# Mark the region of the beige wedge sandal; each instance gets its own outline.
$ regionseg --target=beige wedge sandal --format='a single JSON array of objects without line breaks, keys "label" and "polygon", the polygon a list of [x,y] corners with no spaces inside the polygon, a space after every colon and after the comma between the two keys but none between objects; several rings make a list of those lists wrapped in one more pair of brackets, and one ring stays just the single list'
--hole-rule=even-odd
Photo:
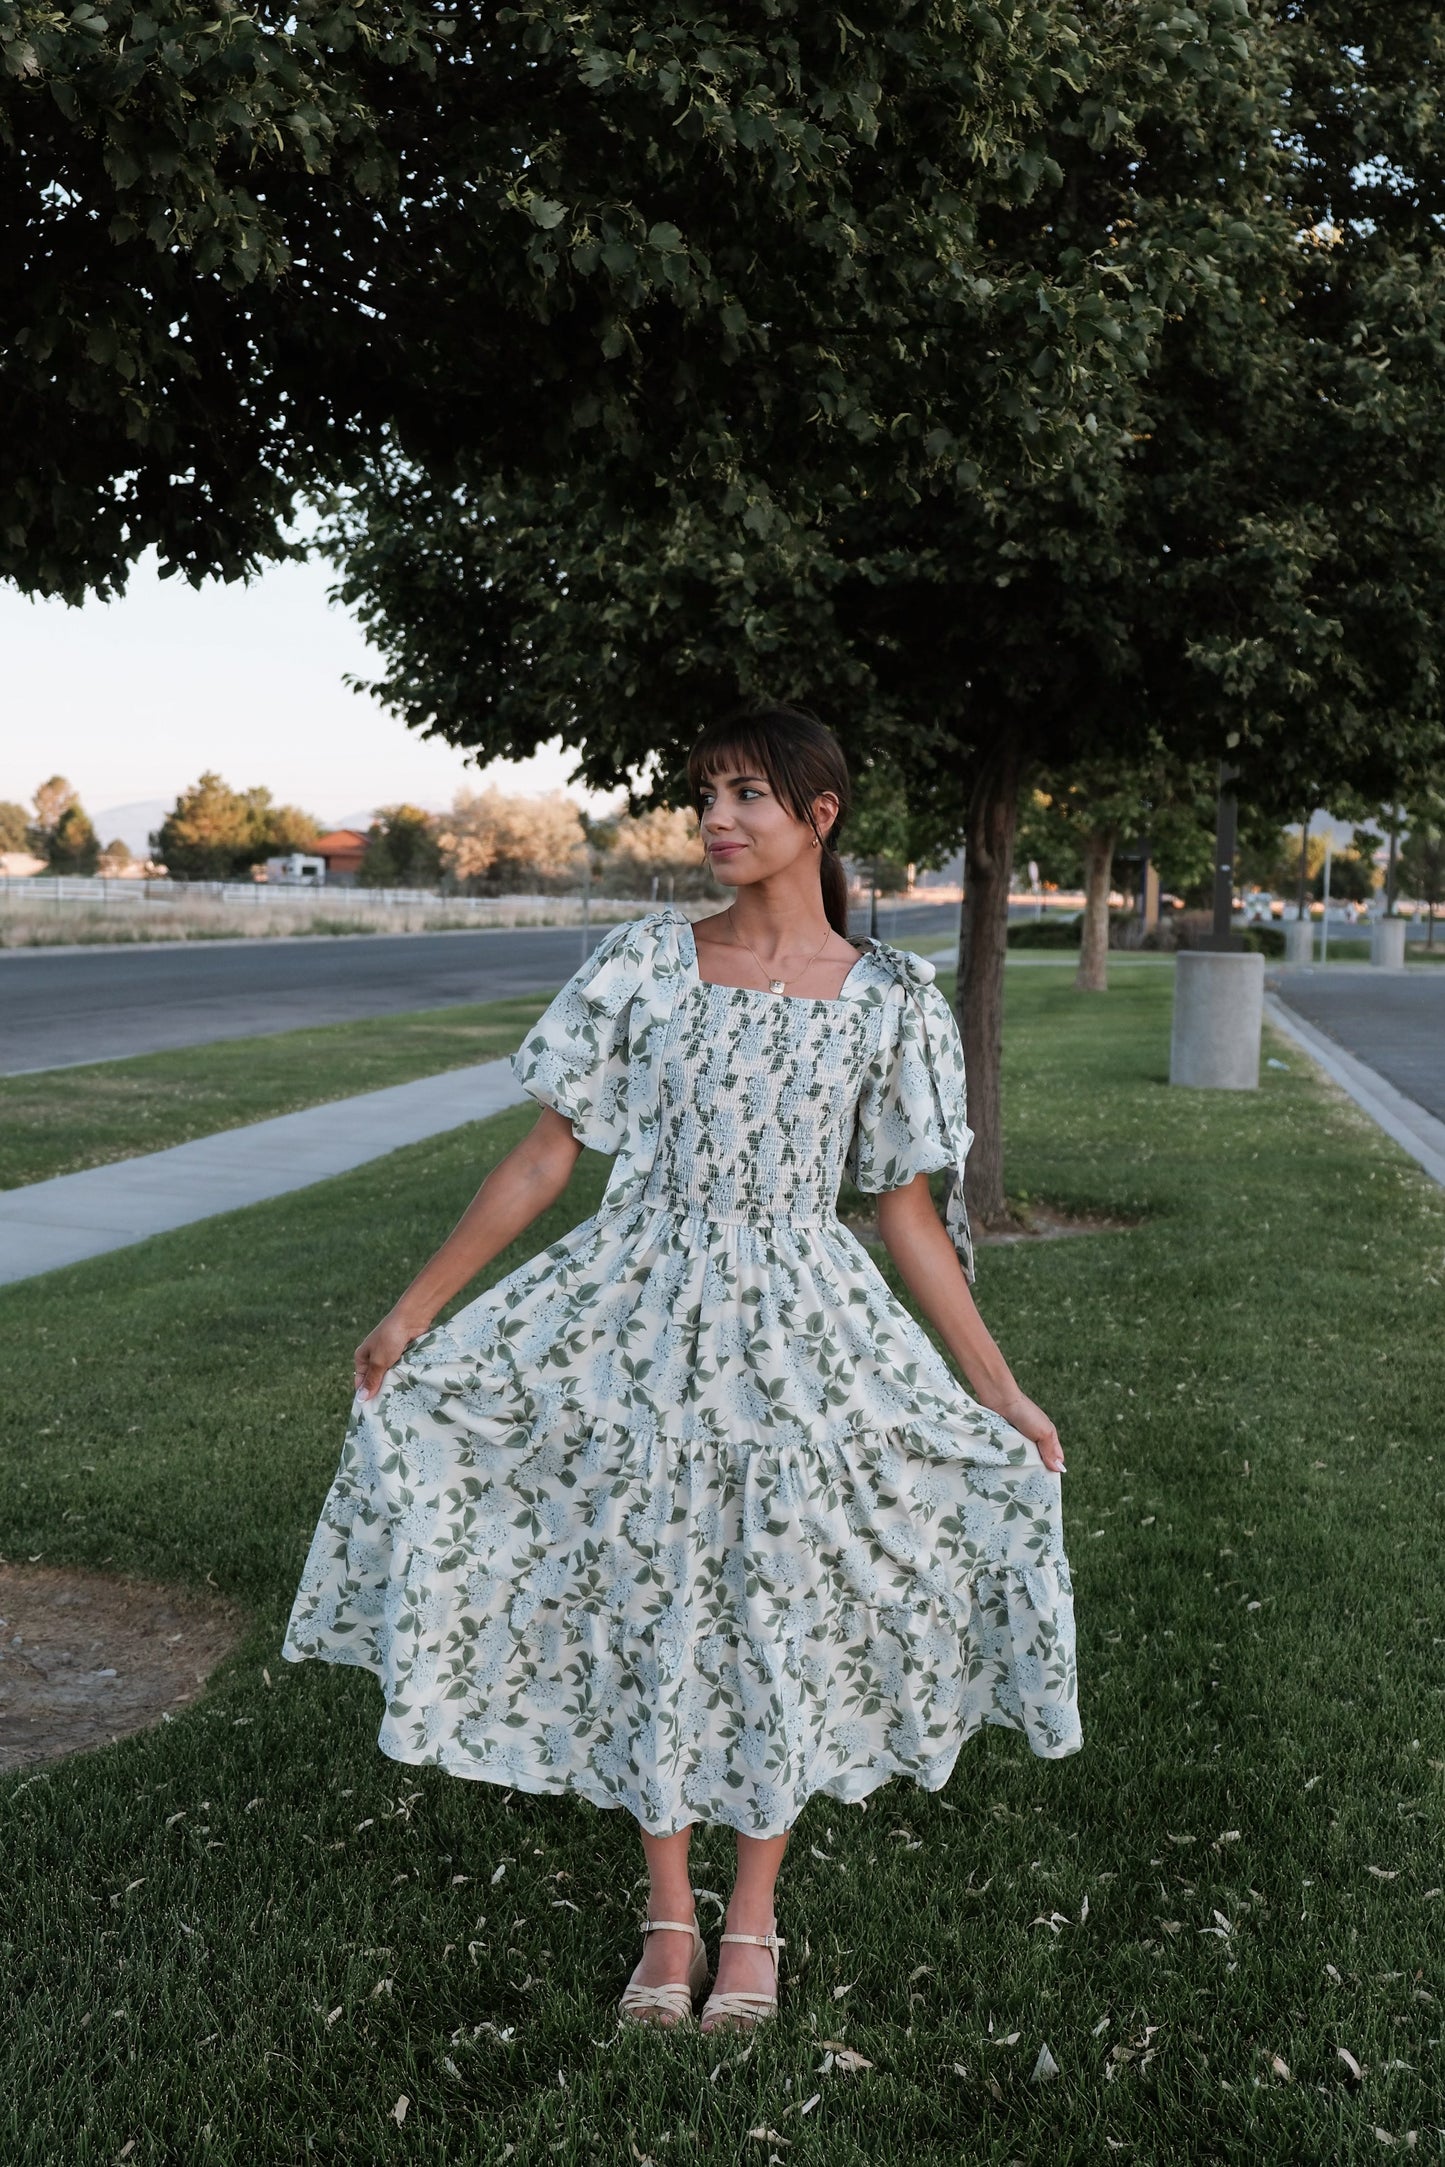
[{"label": "beige wedge sandal", "polygon": [[774,1992],[770,1995],[740,1990],[711,1994],[702,2011],[703,2021],[711,2017],[716,2021],[703,2023],[703,2030],[750,2029],[776,2015],[778,2007],[777,1990],[780,1979],[780,1959],[777,1953],[787,1944],[774,1932],[762,1935],[723,1932],[719,1941],[763,1946],[772,1952],[774,1967]]},{"label": "beige wedge sandal", "polygon": [[650,1986],[629,1982],[621,1997],[620,2012],[624,2020],[667,2029],[694,2024],[694,2002],[707,1986],[709,1973],[706,1949],[695,1918],[690,1924],[665,1920],[646,1920],[642,1929],[644,1936],[658,1930],[676,1931],[690,1934],[694,1944],[688,1982]]}]

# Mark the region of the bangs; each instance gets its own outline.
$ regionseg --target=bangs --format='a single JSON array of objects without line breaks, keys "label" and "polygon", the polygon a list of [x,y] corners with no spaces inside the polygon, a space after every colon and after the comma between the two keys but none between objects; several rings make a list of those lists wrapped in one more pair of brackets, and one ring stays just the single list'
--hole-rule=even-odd
[{"label": "bangs", "polygon": [[695,811],[701,812],[698,800],[702,786],[721,770],[733,768],[765,776],[774,794],[787,805],[794,795],[776,769],[768,734],[761,717],[756,724],[748,717],[721,719],[704,731],[688,756],[686,776]]}]

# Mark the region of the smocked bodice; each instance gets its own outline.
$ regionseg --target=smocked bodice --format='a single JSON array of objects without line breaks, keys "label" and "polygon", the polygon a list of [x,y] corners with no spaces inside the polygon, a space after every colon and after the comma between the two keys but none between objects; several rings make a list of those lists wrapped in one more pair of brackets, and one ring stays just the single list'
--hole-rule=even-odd
[{"label": "smocked bodice", "polygon": [[658,1146],[646,1191],[649,1200],[706,1218],[758,1222],[781,1216],[794,1224],[832,1216],[876,1022],[876,1008],[853,1000],[812,1000],[693,980],[680,987],[672,1034],[661,1062]]}]

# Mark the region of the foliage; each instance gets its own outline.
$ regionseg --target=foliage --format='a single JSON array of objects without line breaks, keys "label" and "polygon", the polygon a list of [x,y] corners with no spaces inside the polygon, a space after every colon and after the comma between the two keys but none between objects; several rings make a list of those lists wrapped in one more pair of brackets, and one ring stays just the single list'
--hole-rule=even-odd
[{"label": "foliage", "polygon": [[768,484],[809,444],[801,501],[816,508],[869,472],[881,479],[957,460],[939,323],[961,306],[993,351],[972,373],[992,424],[1043,449],[1055,411],[1075,430],[1074,356],[1133,342],[1135,310],[1125,282],[1103,260],[992,269],[974,227],[979,206],[1023,201],[1055,170],[1037,117],[1069,89],[1081,43],[1067,0],[855,10],[844,35],[833,10],[786,0],[719,14],[636,14],[548,0],[444,14],[394,0],[361,14],[309,0],[282,11],[212,14],[179,0],[54,15],[37,0],[10,0],[1,123],[5,258],[22,266],[6,305],[7,464],[0,471],[0,566],[41,592],[109,591],[148,543],[188,577],[237,572],[288,547],[285,520],[297,490],[347,477],[385,435],[439,479],[461,445],[482,470],[568,474],[602,451],[650,482],[695,473],[703,502],[768,527]]},{"label": "foliage", "polygon": [[438,839],[441,861],[449,880],[470,893],[493,893],[539,883],[575,885],[580,881],[583,853],[590,848],[577,805],[559,790],[536,796],[511,796],[491,786],[478,793],[458,791],[451,812],[441,821]]},{"label": "foliage", "polygon": [[22,843],[5,847],[26,849],[46,861],[49,873],[70,876],[94,874],[99,854],[98,838],[73,786],[65,777],[56,774],[38,786],[33,799],[34,817],[24,828]]},{"label": "foliage", "polygon": [[1065,917],[1055,913],[1033,920],[1019,920],[1008,924],[1007,944],[1010,949],[1035,950],[1076,950],[1080,947],[1082,932],[1082,916],[1077,913]]},{"label": "foliage", "polygon": [[150,838],[152,851],[174,879],[233,880],[268,856],[302,851],[321,833],[313,818],[293,806],[276,806],[268,789],[259,787],[243,792],[233,791],[215,771],[205,771],[196,784],[181,792],[162,825]]},{"label": "foliage", "polygon": [[435,817],[414,805],[402,803],[379,808],[369,828],[366,848],[358,877],[361,885],[382,888],[435,888],[440,878],[441,858]]},{"label": "foliage", "polygon": [[[1143,1221],[1133,1231],[983,1250],[979,1299],[1018,1376],[1061,1424],[1087,1735],[1082,1754],[1045,1766],[997,1730],[970,1740],[942,1793],[886,1786],[862,1812],[815,1800],[785,1860],[779,1916],[793,1955],[777,2026],[744,2044],[618,2035],[611,2009],[637,1951],[641,1859],[624,1816],[391,1763],[377,1753],[378,1689],[363,1675],[277,1662],[279,1634],[346,1423],[350,1352],[532,1116],[520,1108],[319,1187],[0,1293],[7,1368],[0,1507],[4,1555],[188,1585],[253,1621],[238,1656],[168,1722],[106,1750],[5,1777],[0,2127],[15,2166],[128,2157],[240,2167],[263,2160],[385,2158],[545,2167],[615,2154],[736,2160],[749,2127],[786,2131],[789,2167],[931,2167],[942,2160],[1373,2161],[1438,2123],[1439,1789],[1438,1524],[1420,1485],[1439,1478],[1439,1342],[1420,1324],[1445,1247],[1441,1194],[1293,1055],[1254,1092],[1168,1092],[1169,973],[1140,968],[1102,1004],[1075,1001],[1062,970],[1020,970],[1011,991],[1006,1077],[1019,1185],[1068,1209]],[[560,1239],[599,1202],[606,1164],[584,1153],[568,1192],[468,1292]],[[721,1830],[697,1832],[693,1879],[722,1891],[734,1848]],[[874,2068],[823,2073],[845,2008],[848,2044]],[[1028,2081],[1044,2039],[1063,2076]],[[1370,1350],[1369,1421],[1361,1419],[1361,1349]],[[1357,2088],[1338,2046],[1370,2072]]]},{"label": "foliage", "polygon": [[[1331,851],[1328,866],[1329,888],[1332,901],[1367,903],[1375,893],[1379,877],[1372,859],[1355,848]],[[1322,856],[1320,867],[1310,884],[1310,891],[1316,900],[1322,899],[1325,887],[1326,867]]]},{"label": "foliage", "polygon": [[33,816],[27,824],[25,846],[37,856],[49,860],[56,835],[63,818],[68,811],[79,807],[80,799],[74,787],[64,776],[54,775],[38,786],[33,798]]},{"label": "foliage", "polygon": [[623,806],[615,815],[597,820],[584,817],[598,872],[598,885],[605,894],[654,898],[663,895],[673,901],[716,895],[717,891],[701,845],[696,815],[692,807],[660,807],[632,816]]},{"label": "foliage", "polygon": [[[1284,31],[1229,0],[1182,12],[1152,3],[1138,8],[1011,12],[1015,155],[979,157],[977,130],[956,131],[954,83],[920,47],[878,53],[879,155],[850,227],[879,241],[845,325],[814,294],[810,260],[762,308],[803,389],[730,381],[707,436],[647,471],[603,435],[563,471],[539,475],[467,455],[439,469],[397,444],[336,521],[343,583],[385,660],[374,689],[410,724],[490,754],[566,737],[593,788],[632,787],[655,758],[652,797],[665,800],[698,719],[742,695],[803,696],[833,721],[856,768],[877,760],[905,783],[913,855],[954,847],[969,825],[967,987],[961,1010],[981,1142],[969,1160],[976,1201],[1001,1202],[997,1069],[1003,935],[1015,794],[1032,760],[1061,769],[1087,754],[1136,755],[1156,733],[1176,757],[1217,756],[1240,702],[1221,723],[1220,673],[1195,637],[1200,587],[1224,556],[1243,578],[1240,496],[1259,465],[1258,435],[1218,511],[1213,466],[1234,457],[1239,407],[1267,385],[1268,428],[1281,428],[1304,253],[1291,183]],[[891,236],[915,231],[918,171],[948,179],[952,208],[935,222],[957,273],[921,275]],[[873,418],[848,448],[831,433],[837,392],[806,374],[812,341],[798,311],[832,336],[838,383],[867,397]],[[698,179],[683,176],[679,225],[690,232]],[[702,377],[690,410],[700,432],[710,413]]]},{"label": "foliage", "polygon": [[103,874],[114,874],[135,863],[134,855],[123,838],[113,838],[100,852],[98,870]]},{"label": "foliage", "polygon": [[[1301,831],[1292,833],[1264,822],[1253,837],[1242,832],[1236,864],[1239,879],[1246,884],[1259,886],[1290,901],[1298,895],[1300,870]],[[1325,835],[1320,831],[1308,834],[1305,843],[1306,889],[1324,863]]]},{"label": "foliage", "polygon": [[95,873],[99,856],[99,843],[92,823],[78,802],[68,805],[60,815],[48,839],[48,869],[53,874],[67,876],[87,876]]},{"label": "foliage", "polygon": [[0,801],[0,853],[23,853],[29,848],[30,819],[23,806],[12,801]]}]

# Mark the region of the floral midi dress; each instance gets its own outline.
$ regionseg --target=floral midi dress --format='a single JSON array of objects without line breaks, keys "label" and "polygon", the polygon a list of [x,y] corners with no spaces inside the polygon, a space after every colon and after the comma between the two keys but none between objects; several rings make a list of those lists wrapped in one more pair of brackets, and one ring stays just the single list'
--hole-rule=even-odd
[{"label": "floral midi dress", "polygon": [[958,1026],[926,960],[873,940],[831,1001],[704,982],[687,918],[669,907],[609,931],[511,1057],[516,1080],[614,1163],[600,1209],[410,1346],[372,1402],[357,1401],[285,1633],[283,1654],[366,1668],[386,1696],[379,1747],[398,1761],[628,1810],[654,1835],[712,1821],[761,1838],[789,1830],[813,1793],[855,1802],[897,1773],[939,1789],[967,1737],[986,1722],[1018,1729],[1042,1758],[1079,1748],[1071,1586],[1061,1535],[1060,1484],[1029,1439],[971,1398],[835,1211],[840,1175],[872,1193],[948,1168],[945,1222],[969,1277],[973,1262],[960,1181],[969,1132]]}]

